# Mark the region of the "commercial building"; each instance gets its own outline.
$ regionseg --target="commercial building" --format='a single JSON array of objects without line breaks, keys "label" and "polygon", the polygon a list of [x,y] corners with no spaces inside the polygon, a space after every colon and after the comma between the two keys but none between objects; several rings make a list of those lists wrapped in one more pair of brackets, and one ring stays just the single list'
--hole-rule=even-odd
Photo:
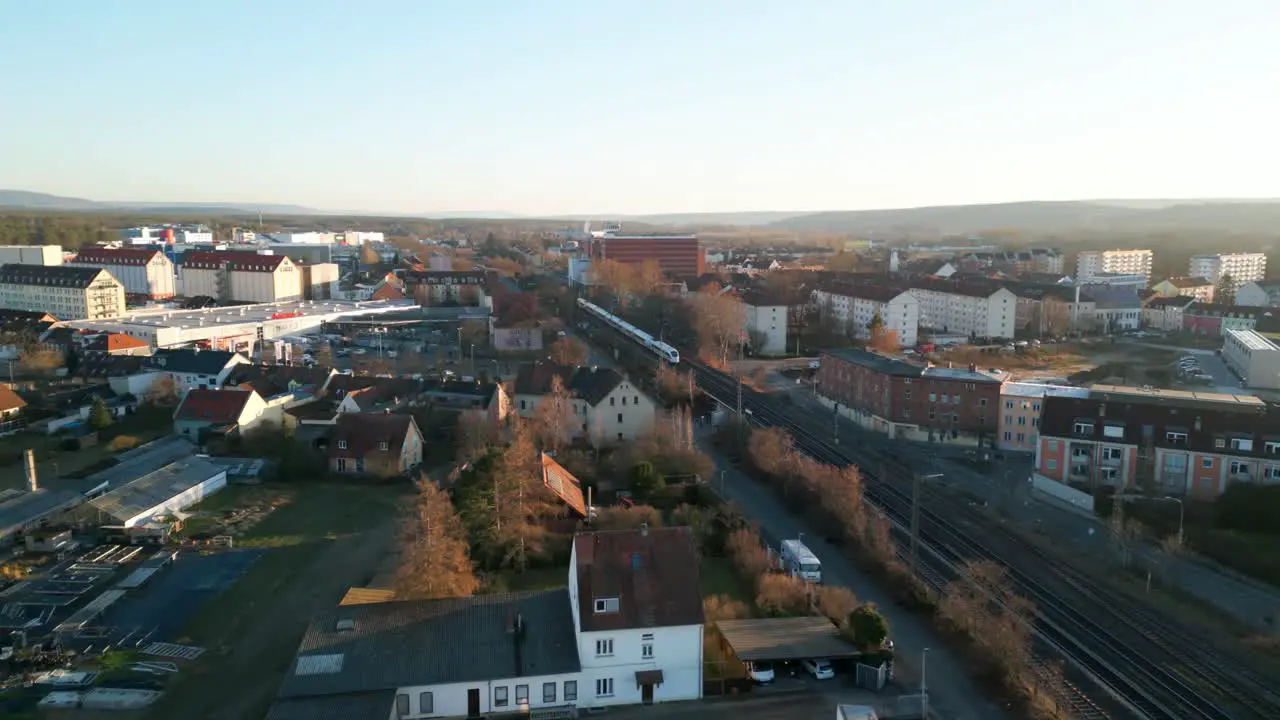
[{"label": "commercial building", "polygon": [[[1266,273],[1266,255],[1262,253],[1221,253],[1195,255],[1190,258],[1188,275],[1205,278],[1215,285],[1223,284],[1228,285],[1224,289],[1230,292],[1231,296],[1218,299],[1222,302],[1231,302],[1236,291],[1246,283],[1262,280]],[[1228,278],[1225,284],[1222,278]]]},{"label": "commercial building", "polygon": [[55,266],[63,264],[63,251],[60,245],[43,245],[39,246],[0,246],[0,265],[12,264]]},{"label": "commercial building", "polygon": [[1221,355],[1226,363],[1241,379],[1246,387],[1274,390],[1280,389],[1280,346],[1253,330],[1231,330],[1224,330]]},{"label": "commercial building", "polygon": [[1049,394],[1060,395],[1087,396],[1089,391],[1085,389],[1062,385],[1022,382],[1007,382],[1002,387],[1000,395],[1000,406],[997,441],[997,447],[1002,450],[1011,451],[1034,452],[1038,445],[1040,417],[1044,398]]},{"label": "commercial building", "polygon": [[[1275,307],[1280,306],[1280,280],[1274,279],[1270,280],[1257,280],[1245,283],[1237,290],[1233,300],[1235,305],[1254,307]],[[1219,298],[1223,303],[1230,302],[1232,298]]]},{"label": "commercial building", "polygon": [[1272,483],[1280,480],[1280,417],[1256,397],[1095,385],[1087,398],[1051,395],[1044,398],[1036,460],[1037,475],[1089,491],[1100,486],[1114,487],[1119,491],[1159,495],[1188,496],[1211,501],[1236,482]]},{"label": "commercial building", "polygon": [[563,429],[566,439],[580,438],[597,445],[633,441],[652,430],[657,414],[657,403],[629,380],[610,368],[560,366],[547,362],[522,364],[515,380],[513,401],[517,415],[526,418],[537,417],[539,407],[551,397],[557,381],[567,391],[570,421],[566,421]]},{"label": "commercial building", "polygon": [[966,368],[946,368],[914,363],[886,355],[858,349],[823,351],[816,379],[818,393],[839,412],[868,429],[886,434],[891,439],[923,440],[963,444],[991,444],[997,430],[1001,387],[1008,375],[998,370],[981,370],[974,366]]},{"label": "commercial building", "polygon": [[1082,283],[1087,283],[1096,275],[1103,273],[1137,274],[1149,279],[1152,270],[1153,252],[1147,249],[1117,249],[1098,251],[1083,251],[1078,254],[1076,268],[1076,281]]},{"label": "commercial building", "polygon": [[224,468],[198,457],[187,457],[141,476],[89,501],[82,509],[84,516],[100,525],[129,528],[152,523],[198,503],[226,486],[227,473]]},{"label": "commercial building", "polygon": [[145,341],[157,348],[166,348],[197,343],[210,349],[240,350],[251,353],[261,341],[319,331],[324,324],[349,319],[413,311],[415,306],[406,301],[300,301],[185,310],[150,309],[134,311],[115,319],[71,321],[63,324],[73,329],[125,334]]},{"label": "commercial building", "polygon": [[483,306],[489,304],[484,288],[487,283],[487,274],[482,271],[455,271],[415,270],[405,273],[404,280],[406,291],[419,306]]},{"label": "commercial building", "polygon": [[167,245],[175,244],[190,245],[194,244],[207,245],[214,243],[214,235],[209,228],[199,225],[187,225],[189,226],[136,227],[123,230],[122,235],[125,241],[132,245],[144,245],[148,244]]},{"label": "commercial building", "polygon": [[702,695],[703,610],[698,587],[698,557],[689,528],[643,528],[639,530],[577,534],[573,540],[567,588],[433,600],[348,603],[318,614],[310,624],[267,718],[271,720],[313,720],[320,717],[379,718],[481,717],[519,714],[534,717],[577,717],[581,709],[699,699]]},{"label": "commercial building", "polygon": [[15,264],[0,265],[0,308],[27,310],[48,313],[65,320],[116,318],[125,312],[125,288],[108,271],[96,268]]},{"label": "commercial building", "polygon": [[662,273],[676,279],[687,279],[703,275],[705,259],[698,236],[694,234],[626,234],[608,232],[590,240],[590,256],[599,259],[607,259],[629,264],[638,264],[651,260],[656,261]]},{"label": "commercial building", "polygon": [[1211,281],[1203,277],[1171,277],[1151,287],[1159,297],[1169,298],[1182,296],[1194,298],[1197,302],[1210,303],[1214,302],[1215,284]]},{"label": "commercial building", "polygon": [[842,323],[850,336],[865,339],[870,337],[869,327],[875,317],[879,317],[885,330],[893,332],[899,346],[912,347],[917,344],[920,321],[920,304],[912,292],[895,287],[860,283],[854,284],[833,283],[821,286],[813,291],[813,300],[820,314],[829,312]]},{"label": "commercial building", "polygon": [[303,300],[302,275],[295,263],[286,257],[242,252],[195,251],[184,254],[180,279],[181,292],[186,297],[209,296],[221,302],[273,303]]},{"label": "commercial building", "polygon": [[339,286],[340,274],[339,266],[334,263],[327,263],[305,264],[297,263],[301,274],[302,293],[305,300],[327,300],[341,297],[341,291]]},{"label": "commercial building", "polygon": [[159,249],[114,249],[93,247],[80,250],[66,265],[74,267],[101,268],[111,273],[124,287],[127,299],[148,300],[159,300],[170,299],[176,295],[175,267],[172,261]]}]

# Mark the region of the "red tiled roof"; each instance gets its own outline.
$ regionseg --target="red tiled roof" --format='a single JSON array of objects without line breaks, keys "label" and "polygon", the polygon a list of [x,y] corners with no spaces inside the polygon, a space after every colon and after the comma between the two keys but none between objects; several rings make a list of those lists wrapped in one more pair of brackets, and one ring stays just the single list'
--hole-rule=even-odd
[{"label": "red tiled roof", "polygon": [[75,263],[109,265],[147,265],[160,251],[153,249],[136,249],[122,248],[118,249],[106,248],[82,248],[70,262]]},{"label": "red tiled roof", "polygon": [[554,493],[582,518],[587,518],[587,510],[582,490],[576,478],[547,454],[542,452],[541,457],[542,474],[544,485]]},{"label": "red tiled roof", "polygon": [[[631,531],[580,533],[574,537],[582,632],[587,632],[656,627],[698,625],[704,622],[699,582],[699,560],[691,530],[687,526]],[[618,612],[595,612],[595,599],[618,598]]]},{"label": "red tiled roof", "polygon": [[239,390],[191,389],[183,399],[175,415],[175,420],[201,421],[220,424],[224,423],[237,422],[250,398],[254,393],[250,391]]},{"label": "red tiled roof", "polygon": [[187,268],[198,269],[216,269],[225,264],[229,265],[231,270],[254,272],[274,272],[288,257],[281,255],[260,255],[255,253],[245,252],[191,251],[184,257],[183,266]]},{"label": "red tiled roof", "polygon": [[10,411],[27,406],[27,402],[15,393],[12,389],[7,386],[0,386],[0,411]]},{"label": "red tiled roof", "polygon": [[[416,423],[411,415],[384,413],[349,413],[339,416],[329,446],[329,457],[356,459],[375,453],[400,454],[411,429],[416,429]],[[380,450],[381,442],[387,442],[387,450]]]},{"label": "red tiled roof", "polygon": [[122,333],[112,333],[98,336],[86,346],[86,350],[111,353],[124,350],[149,347],[147,342]]}]

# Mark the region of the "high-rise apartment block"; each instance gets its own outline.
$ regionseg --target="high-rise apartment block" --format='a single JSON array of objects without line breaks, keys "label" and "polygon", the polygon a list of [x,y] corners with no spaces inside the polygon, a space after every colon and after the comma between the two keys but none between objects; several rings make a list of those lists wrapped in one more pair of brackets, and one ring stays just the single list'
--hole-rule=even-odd
[{"label": "high-rise apartment block", "polygon": [[[1216,286],[1222,284],[1224,276],[1229,278],[1229,289],[1232,295],[1245,284],[1264,279],[1266,270],[1266,257],[1264,253],[1224,253],[1196,255],[1192,256],[1189,263],[1189,276],[1206,278]],[[1218,302],[1231,302],[1232,297],[1219,297]]]},{"label": "high-rise apartment block", "polygon": [[1078,283],[1088,283],[1096,276],[1103,273],[1122,274],[1139,274],[1149,279],[1152,271],[1153,251],[1146,249],[1117,249],[1100,251],[1084,251],[1077,254],[1076,279]]}]

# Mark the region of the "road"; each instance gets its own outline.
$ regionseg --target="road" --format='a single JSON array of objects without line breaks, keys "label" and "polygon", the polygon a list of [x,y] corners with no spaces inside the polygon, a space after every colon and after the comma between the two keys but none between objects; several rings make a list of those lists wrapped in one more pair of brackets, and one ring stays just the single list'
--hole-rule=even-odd
[{"label": "road", "polygon": [[[912,444],[889,440],[883,436],[863,429],[843,418],[839,429],[842,437],[885,450],[896,449],[904,462],[911,463],[917,471],[942,474],[941,482],[987,502],[991,508],[1010,520],[1069,544],[1076,550],[1112,562],[1117,562],[1119,550],[1105,524],[1096,518],[1068,509],[1030,488],[1027,479],[1032,469],[1033,460],[1025,454],[1012,454],[1003,459],[981,464],[960,461],[954,456],[963,451],[921,447],[916,453],[901,452],[903,446]],[[1130,546],[1136,561],[1148,567],[1163,568],[1164,582],[1215,607],[1225,614],[1262,632],[1275,632],[1275,625],[1267,619],[1280,617],[1280,591],[1240,575],[1193,554],[1183,557],[1170,557],[1152,542],[1141,542]],[[829,409],[814,401],[810,393],[792,388],[791,395],[795,409],[829,422],[832,414]]]},{"label": "road", "polygon": [[[823,564],[824,583],[849,587],[860,600],[875,603],[888,619],[897,647],[904,650],[904,655],[896,665],[899,680],[918,677],[920,651],[928,646],[928,683],[932,707],[939,717],[963,720],[1006,717],[1005,711],[988,699],[973,682],[962,662],[948,652],[943,643],[926,621],[897,606],[891,596],[880,587],[877,581],[866,576],[848,559],[843,551],[812,539],[809,544]],[[784,509],[771,491],[737,470],[730,461],[714,451],[706,441],[702,448],[711,455],[724,478],[723,494],[773,537],[782,538],[796,537],[807,529],[803,523]],[[817,538],[816,534],[808,533],[807,538]]]}]

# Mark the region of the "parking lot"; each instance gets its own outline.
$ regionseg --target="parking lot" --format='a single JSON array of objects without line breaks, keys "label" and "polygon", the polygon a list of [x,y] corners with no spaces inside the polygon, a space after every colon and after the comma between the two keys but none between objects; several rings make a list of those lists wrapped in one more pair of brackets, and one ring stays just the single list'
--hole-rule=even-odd
[{"label": "parking lot", "polygon": [[1220,356],[1209,350],[1201,350],[1187,349],[1179,357],[1189,357],[1194,359],[1198,368],[1213,378],[1211,385],[1192,386],[1208,392],[1228,394],[1239,394],[1242,390],[1240,379],[1228,368]]}]

